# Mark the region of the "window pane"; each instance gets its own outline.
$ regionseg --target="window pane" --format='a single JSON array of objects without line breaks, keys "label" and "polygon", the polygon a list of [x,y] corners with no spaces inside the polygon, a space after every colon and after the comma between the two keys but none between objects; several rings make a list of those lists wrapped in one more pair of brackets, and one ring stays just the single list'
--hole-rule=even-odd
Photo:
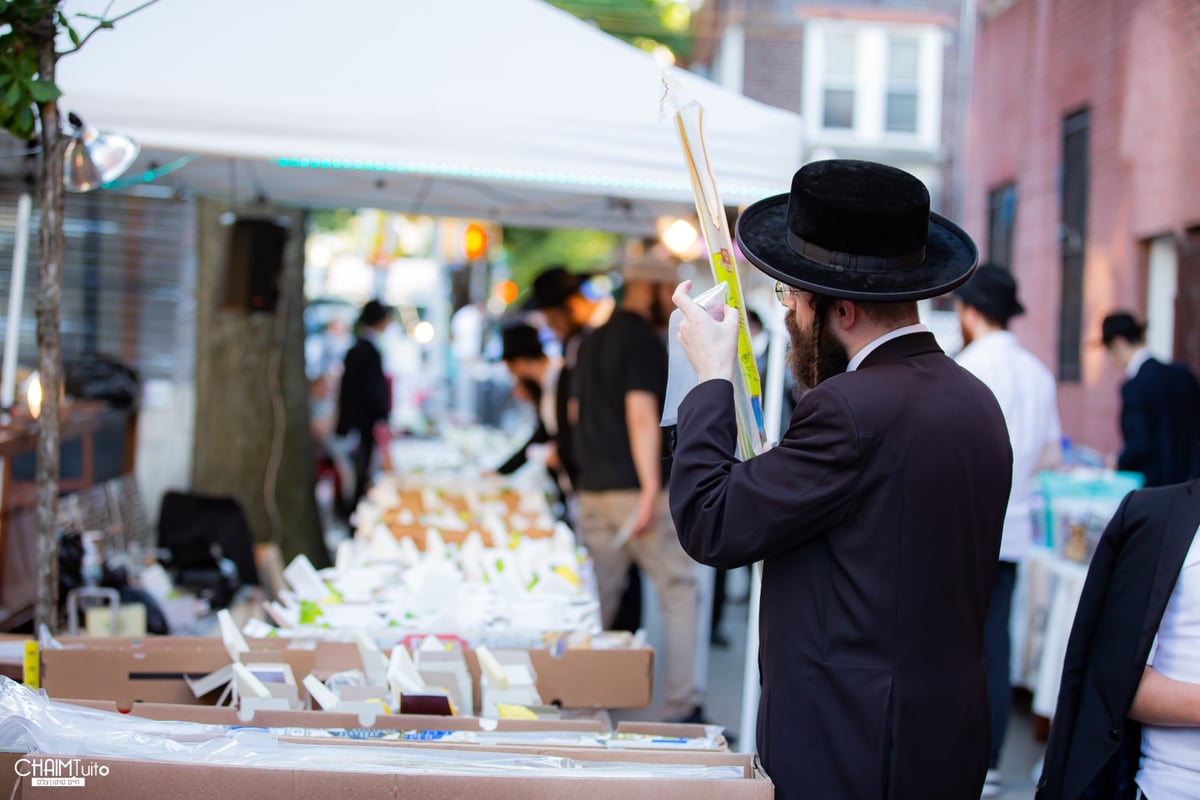
[{"label": "window pane", "polygon": [[826,40],[825,67],[825,78],[853,81],[855,76],[856,46],[856,38],[853,33],[839,32],[830,34]]},{"label": "window pane", "polygon": [[889,74],[888,79],[889,85],[914,86],[918,80],[918,53],[919,49],[917,40],[899,38],[889,38]]},{"label": "window pane", "polygon": [[886,120],[886,130],[890,132],[900,132],[915,133],[917,129],[917,96],[915,92],[889,91],[887,97]]},{"label": "window pane", "polygon": [[824,128],[854,128],[854,101],[855,93],[851,90],[845,90],[825,89],[824,94],[823,123]]}]

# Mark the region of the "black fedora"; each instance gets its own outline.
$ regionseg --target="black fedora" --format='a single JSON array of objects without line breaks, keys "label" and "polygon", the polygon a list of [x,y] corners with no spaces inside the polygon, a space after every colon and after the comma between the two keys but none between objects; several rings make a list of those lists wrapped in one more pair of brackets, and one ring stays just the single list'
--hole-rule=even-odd
[{"label": "black fedora", "polygon": [[966,304],[973,307],[990,319],[1002,324],[1026,311],[1017,298],[1017,284],[1011,273],[1006,269],[992,263],[985,263],[979,267],[970,279],[956,290],[954,294]]},{"label": "black fedora", "polygon": [[1137,321],[1135,317],[1129,312],[1122,311],[1109,314],[1103,319],[1102,324],[1101,338],[1105,347],[1109,346],[1116,338],[1123,338],[1131,344],[1140,344],[1144,342],[1145,326]]},{"label": "black fedora", "polygon": [[539,334],[536,328],[527,324],[519,323],[505,328],[502,332],[502,350],[501,359],[507,361],[518,358],[538,359],[545,357]]},{"label": "black fedora", "polygon": [[789,285],[833,297],[872,302],[909,301],[942,295],[968,280],[979,260],[975,243],[958,226],[931,211],[928,190],[917,178],[899,169],[872,162],[833,159],[809,163],[794,174],[790,193],[767,198],[751,205],[739,216],[736,226],[737,243],[748,260],[765,273]]},{"label": "black fedora", "polygon": [[524,306],[524,310],[537,310],[551,308],[561,308],[572,295],[576,294],[591,275],[572,272],[561,266],[552,266],[540,273],[533,282],[531,296]]}]

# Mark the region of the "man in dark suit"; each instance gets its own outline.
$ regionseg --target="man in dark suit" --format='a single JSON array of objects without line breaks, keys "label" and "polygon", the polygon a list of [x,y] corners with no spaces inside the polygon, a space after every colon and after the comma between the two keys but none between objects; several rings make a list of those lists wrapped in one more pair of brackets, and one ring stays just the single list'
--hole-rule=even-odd
[{"label": "man in dark suit", "polygon": [[1200,477],[1200,385],[1185,365],[1165,364],[1151,356],[1144,343],[1145,327],[1126,311],[1109,314],[1102,322],[1102,340],[1112,360],[1126,373],[1127,379],[1121,387],[1121,424],[1124,446],[1117,460],[1118,469],[1144,473],[1147,487],[1173,484]]},{"label": "man in dark suit", "polygon": [[[1134,491],[1122,502],[1099,543],[1088,572],[1068,644],[1059,694],[1037,795],[1038,800],[1071,800],[1088,797],[1122,800],[1135,798],[1139,784],[1148,799],[1200,796],[1200,755],[1195,744],[1200,738],[1200,661],[1193,627],[1200,618],[1194,599],[1200,595],[1200,558],[1196,537],[1200,519],[1200,482]],[[1162,757],[1162,750],[1171,751],[1173,740],[1182,740],[1181,758]],[[1185,637],[1172,637],[1182,617],[1192,625]],[[1163,785],[1163,772],[1170,790],[1154,791]]]},{"label": "man in dark suit", "polygon": [[684,315],[679,337],[701,381],[680,407],[669,499],[680,539],[688,553],[702,563],[730,569],[763,559],[760,634],[761,695],[758,725],[759,752],[780,798],[971,800],[980,796],[989,757],[989,720],[982,646],[985,614],[994,578],[1011,477],[1011,448],[1000,408],[989,389],[944,354],[918,319],[914,300],[947,292],[968,279],[977,264],[977,250],[965,232],[929,211],[929,193],[917,178],[890,167],[866,162],[832,160],[810,163],[794,175],[791,193],[762,200],[745,210],[736,224],[740,249],[756,267],[781,281],[776,290],[785,304],[797,382],[808,386],[779,445],[741,464],[736,459],[732,383],[738,329],[734,314],[717,323],[686,296],[687,282],[675,294]]},{"label": "man in dark suit", "polygon": [[[352,433],[358,434],[353,459],[355,470],[354,505],[364,496],[370,482],[375,451],[377,426],[386,426],[391,409],[390,388],[383,369],[382,358],[377,341],[392,319],[392,309],[374,299],[364,305],[356,325],[357,341],[346,353],[339,392],[337,434],[343,436]],[[383,458],[385,464],[391,461],[385,451]]]}]

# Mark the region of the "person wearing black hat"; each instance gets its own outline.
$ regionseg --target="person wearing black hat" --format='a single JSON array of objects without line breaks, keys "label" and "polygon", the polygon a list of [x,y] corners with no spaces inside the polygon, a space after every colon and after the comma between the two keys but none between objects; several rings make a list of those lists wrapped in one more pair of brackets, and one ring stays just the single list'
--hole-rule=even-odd
[{"label": "person wearing black hat", "polygon": [[1056,382],[1046,366],[1020,345],[1008,328],[1009,320],[1025,312],[1017,297],[1017,283],[1008,269],[985,263],[955,293],[965,347],[955,360],[991,388],[1004,415],[1013,453],[1012,485],[1000,548],[1000,562],[984,625],[984,659],[987,672],[991,728],[989,767],[982,797],[997,797],[1001,792],[999,764],[1000,751],[1005,737],[1011,701],[1009,617],[1017,567],[1033,544],[1033,518],[1038,472],[1061,461],[1061,428],[1056,399]]},{"label": "person wearing black hat", "polygon": [[574,486],[579,481],[579,464],[574,448],[574,430],[568,411],[573,374],[580,345],[589,329],[589,322],[598,305],[583,294],[582,289],[590,275],[572,272],[561,266],[552,266],[540,273],[533,282],[531,296],[524,306],[526,311],[539,311],[562,345],[563,361],[555,395],[555,415],[561,432],[557,439],[557,458]]},{"label": "person wearing black hat", "polygon": [[554,400],[561,364],[557,359],[552,360],[545,355],[538,330],[529,324],[517,323],[504,328],[502,332],[502,359],[514,379],[527,388],[537,412],[538,425],[531,438],[516,453],[497,469],[498,474],[506,475],[513,473],[527,462],[529,446],[537,444],[547,444],[553,441],[558,429],[554,406]]},{"label": "person wearing black hat", "polygon": [[810,163],[794,174],[790,193],[761,200],[744,210],[735,227],[741,251],[754,266],[776,279],[792,341],[791,366],[808,386],[779,445],[738,463],[732,383],[737,347],[736,314],[717,322],[687,296],[688,281],[678,287],[674,298],[684,315],[678,336],[701,381],[680,404],[670,488],[671,510],[684,548],[699,562],[730,569],[763,560],[760,627],[761,692],[757,733],[758,751],[780,799],[813,798],[916,800],[979,797],[987,771],[989,724],[983,649],[984,619],[994,580],[1012,472],[1012,455],[1002,412],[988,387],[941,352],[932,334],[919,324],[915,301],[951,291],[972,276],[978,251],[966,233],[929,209],[929,193],[918,179],[892,167],[861,161],[829,160]]},{"label": "person wearing black hat", "polygon": [[[391,390],[383,369],[382,356],[378,346],[378,338],[391,322],[393,314],[392,309],[376,300],[370,300],[362,308],[356,326],[357,342],[347,351],[344,361],[344,369],[339,390],[337,432],[339,436],[356,434],[353,457],[355,469],[354,506],[364,496],[371,480],[377,437],[386,427],[391,410]],[[390,458],[385,449],[382,455],[383,464],[390,465]]]},{"label": "person wearing black hat", "polygon": [[1145,327],[1128,312],[1109,313],[1102,322],[1102,341],[1113,363],[1124,371],[1126,379],[1121,388],[1120,424],[1124,443],[1117,460],[1118,469],[1143,473],[1148,487],[1172,484],[1200,477],[1200,386],[1191,371],[1181,364],[1166,364],[1154,358],[1145,346]]}]

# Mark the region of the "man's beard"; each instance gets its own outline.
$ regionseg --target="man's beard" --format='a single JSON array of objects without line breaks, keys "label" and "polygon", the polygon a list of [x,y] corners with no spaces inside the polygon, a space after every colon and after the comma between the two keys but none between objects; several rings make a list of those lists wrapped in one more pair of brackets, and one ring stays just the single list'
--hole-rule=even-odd
[{"label": "man's beard", "polygon": [[785,324],[791,339],[791,345],[788,355],[788,364],[798,385],[813,388],[823,381],[846,371],[850,360],[847,349],[833,334],[826,323],[826,318],[835,301],[831,297],[816,296],[813,323],[806,329],[801,329],[795,318],[795,313],[790,311],[785,318]]}]

